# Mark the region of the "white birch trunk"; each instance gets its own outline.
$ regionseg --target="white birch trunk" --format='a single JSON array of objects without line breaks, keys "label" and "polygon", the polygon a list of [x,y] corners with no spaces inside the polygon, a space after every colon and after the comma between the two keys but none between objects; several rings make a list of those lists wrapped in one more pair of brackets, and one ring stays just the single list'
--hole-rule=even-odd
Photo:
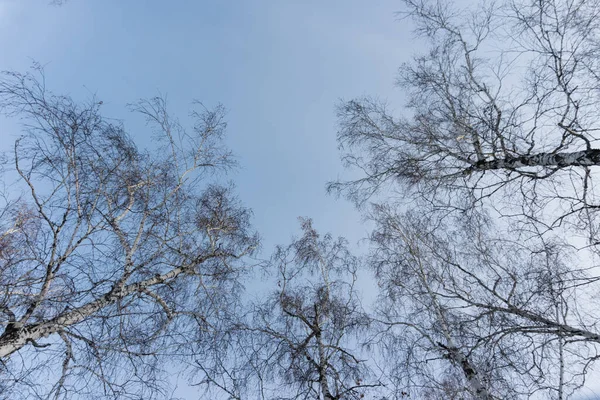
[{"label": "white birch trunk", "polygon": [[554,167],[561,168],[573,166],[582,166],[586,167],[600,165],[600,149],[590,149],[581,151],[568,153],[540,153],[532,155],[525,155],[517,157],[508,157],[503,159],[489,160],[483,160],[473,163],[473,165],[465,170],[466,174],[477,171],[505,169],[515,169],[525,167]]},{"label": "white birch trunk", "polygon": [[114,289],[96,300],[58,316],[48,321],[22,326],[15,324],[9,324],[5,331],[0,337],[0,359],[9,356],[23,347],[29,342],[39,340],[58,332],[64,328],[76,324],[93,315],[99,310],[115,302],[132,294],[155,285],[163,283],[176,277],[184,272],[188,268],[183,266],[174,269],[164,274],[139,282],[124,286],[120,289]]}]

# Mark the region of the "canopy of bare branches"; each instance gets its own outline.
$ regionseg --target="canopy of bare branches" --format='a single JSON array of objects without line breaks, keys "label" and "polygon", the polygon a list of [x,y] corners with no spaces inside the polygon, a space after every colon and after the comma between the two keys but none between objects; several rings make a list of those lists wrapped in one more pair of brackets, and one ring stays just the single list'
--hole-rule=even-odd
[{"label": "canopy of bare branches", "polygon": [[93,101],[82,105],[47,91],[42,75],[22,75],[14,73],[3,75],[0,81],[0,105],[5,114],[20,118],[24,133],[15,143],[11,162],[17,188],[3,198],[0,244],[0,317],[3,327],[0,342],[2,397],[16,399],[50,394],[62,399],[76,393],[96,398],[163,397],[158,379],[166,361],[196,351],[204,335],[208,336],[235,301],[242,258],[254,251],[259,241],[249,225],[250,212],[239,205],[229,187],[211,184],[209,178],[233,164],[228,153],[220,144],[225,127],[222,108],[191,113],[197,124],[189,132],[168,116],[164,99],[157,98],[132,104],[131,109],[147,117],[149,130],[156,139],[156,150],[138,149],[122,124],[101,116],[101,102]]},{"label": "canopy of bare branches", "polygon": [[372,98],[356,99],[339,104],[339,141],[345,163],[364,173],[357,181],[331,183],[328,189],[344,194],[364,208],[376,225],[371,237],[373,248],[370,261],[382,290],[379,308],[380,338],[394,367],[392,374],[413,397],[498,399],[517,398],[569,398],[583,386],[598,357],[600,333],[597,316],[598,277],[596,168],[600,165],[598,140],[600,97],[599,57],[600,2],[592,0],[562,0],[481,2],[462,10],[436,0],[405,0],[406,7],[401,16],[415,21],[417,36],[428,43],[428,49],[400,68],[398,85],[408,97],[408,107],[401,113],[390,111],[385,102]]},{"label": "canopy of bare branches", "polygon": [[[338,104],[339,142],[343,163],[360,175],[328,184],[328,190],[351,199],[369,223],[368,252],[362,256],[344,239],[318,233],[309,218],[301,218],[301,235],[276,248],[269,259],[256,261],[259,238],[251,226],[251,212],[235,197],[233,185],[218,183],[235,162],[224,145],[224,107],[209,109],[195,102],[187,129],[168,113],[166,100],[158,97],[129,104],[130,111],[146,120],[146,131],[130,135],[122,122],[107,118],[97,98],[81,103],[48,90],[40,67],[30,75],[11,72],[0,75],[0,113],[19,121],[22,129],[10,153],[1,157],[4,188],[0,204],[0,398],[162,399],[171,397],[172,373],[187,378],[200,398],[250,400],[558,399],[581,398],[592,390],[600,356],[600,257],[598,175],[600,156],[600,0],[483,0],[467,4],[438,0],[403,0],[399,18],[411,21],[422,49],[399,69],[398,84],[408,103],[399,111],[376,97],[361,97]],[[370,271],[378,287],[376,304],[366,304],[361,281]],[[140,137],[151,138],[147,149],[135,144]],[[244,291],[247,281],[258,291]]]}]

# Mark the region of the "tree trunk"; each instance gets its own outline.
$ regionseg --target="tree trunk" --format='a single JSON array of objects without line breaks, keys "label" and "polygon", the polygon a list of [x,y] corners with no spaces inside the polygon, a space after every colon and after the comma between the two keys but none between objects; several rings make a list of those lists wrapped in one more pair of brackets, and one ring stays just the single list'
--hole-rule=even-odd
[{"label": "tree trunk", "polygon": [[23,347],[29,342],[33,342],[58,332],[64,328],[76,324],[93,315],[99,310],[127,296],[140,291],[151,286],[163,283],[176,277],[184,272],[186,268],[182,266],[174,269],[164,274],[153,277],[143,281],[124,286],[120,289],[114,289],[104,295],[96,300],[58,316],[48,321],[20,326],[18,322],[9,324],[2,335],[0,335],[0,359],[9,356]]},{"label": "tree trunk", "polygon": [[482,400],[493,400],[493,397],[489,393],[485,385],[481,382],[481,378],[477,371],[470,363],[467,357],[462,354],[459,349],[455,347],[451,344],[450,346],[446,346],[441,343],[437,344],[447,352],[447,356],[457,365],[461,368],[469,385],[473,391],[476,398]]},{"label": "tree trunk", "polygon": [[474,164],[463,172],[467,174],[478,171],[505,169],[515,169],[528,166],[533,167],[550,167],[563,168],[573,166],[583,166],[587,167],[596,165],[600,165],[600,149],[591,149],[576,152],[564,153],[540,153],[532,155],[525,155],[517,157],[507,157],[503,159],[489,160],[483,160],[473,163]]}]

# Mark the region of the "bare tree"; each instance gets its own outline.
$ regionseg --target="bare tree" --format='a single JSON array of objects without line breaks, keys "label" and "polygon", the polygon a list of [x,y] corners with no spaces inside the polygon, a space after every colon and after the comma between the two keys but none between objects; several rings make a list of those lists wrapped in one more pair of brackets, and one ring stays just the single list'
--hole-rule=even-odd
[{"label": "bare tree", "polygon": [[573,250],[561,243],[548,241],[542,236],[523,242],[496,237],[486,223],[465,223],[456,219],[444,222],[413,214],[403,215],[386,206],[378,206],[373,214],[379,224],[372,237],[375,248],[370,260],[383,290],[380,302],[380,337],[387,353],[386,357],[394,366],[392,373],[414,397],[431,391],[439,398],[450,389],[463,397],[481,399],[527,398],[532,397],[566,399],[582,387],[599,354],[600,325],[594,311],[598,306],[590,279],[569,263],[577,261]]},{"label": "bare tree", "polygon": [[16,179],[0,210],[3,217],[0,238],[0,382],[3,398],[71,398],[79,395],[86,398],[165,398],[162,374],[170,362],[200,352],[199,348],[236,301],[243,258],[256,248],[258,241],[249,224],[250,212],[239,204],[229,187],[211,184],[211,176],[232,166],[231,156],[221,143],[225,127],[222,107],[192,112],[194,127],[189,132],[168,115],[164,99],[156,98],[131,105],[132,110],[144,115],[152,132],[152,150],[139,149],[120,123],[104,118],[100,112],[102,102],[95,100],[79,105],[68,97],[54,95],[46,89],[43,75],[5,73],[0,81],[0,107],[5,115],[21,119],[24,133],[15,141],[12,159],[13,169],[4,171],[3,180]]},{"label": "bare tree", "polygon": [[600,150],[595,147],[600,126],[597,117],[600,101],[598,63],[600,28],[600,3],[596,0],[510,0],[498,2],[484,2],[478,7],[456,9],[446,2],[431,0],[405,0],[406,10],[403,15],[415,21],[418,37],[430,43],[429,51],[401,67],[398,84],[409,97],[407,112],[402,116],[391,115],[385,102],[367,98],[348,101],[339,107],[340,124],[339,143],[345,152],[344,161],[363,170],[366,176],[355,182],[330,184],[330,190],[343,190],[358,203],[362,202],[384,184],[399,184],[414,196],[421,196],[437,206],[468,208],[490,197],[496,209],[504,215],[522,215],[545,223],[549,229],[570,221],[579,229],[585,226],[593,243],[596,230],[595,211],[598,207],[593,179],[593,168],[600,164]]},{"label": "bare tree", "polygon": [[447,2],[432,0],[406,0],[403,15],[415,21],[417,35],[429,44],[429,51],[401,67],[398,83],[408,96],[408,106],[402,115],[393,114],[386,103],[369,97],[341,103],[339,141],[345,163],[364,173],[357,181],[331,183],[328,189],[346,194],[361,207],[374,200],[367,213],[376,224],[371,261],[382,291],[379,303],[381,343],[395,366],[391,374],[411,397],[434,398],[568,398],[585,385],[585,379],[598,356],[598,321],[593,312],[598,292],[597,247],[597,221],[598,199],[594,185],[600,152],[597,145],[600,80],[599,70],[600,2],[593,0],[513,0],[481,3],[477,8],[457,9]]},{"label": "bare tree", "polygon": [[[364,359],[365,354],[360,345],[365,340],[357,335],[366,333],[371,320],[363,310],[355,287],[357,276],[358,259],[350,254],[344,239],[335,239],[329,235],[320,236],[313,227],[311,220],[302,219],[302,236],[285,247],[279,247],[266,267],[269,274],[277,280],[277,286],[268,298],[253,304],[249,310],[247,323],[237,327],[240,347],[237,352],[238,368],[229,368],[229,382],[212,380],[204,381],[227,391],[233,398],[290,399],[312,399],[335,400],[374,398],[381,385],[371,369],[370,360]],[[234,386],[244,381],[244,387]],[[214,372],[206,375],[214,376]]]}]

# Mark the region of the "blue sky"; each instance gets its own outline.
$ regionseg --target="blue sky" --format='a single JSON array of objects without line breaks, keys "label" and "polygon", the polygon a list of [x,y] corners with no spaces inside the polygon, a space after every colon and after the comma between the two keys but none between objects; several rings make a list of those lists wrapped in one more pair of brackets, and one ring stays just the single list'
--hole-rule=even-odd
[{"label": "blue sky", "polygon": [[[238,157],[241,168],[231,177],[237,185],[240,197],[255,213],[255,225],[263,237],[265,256],[277,242],[285,244],[298,227],[297,216],[311,216],[320,230],[345,236],[354,244],[367,233],[359,215],[347,201],[326,195],[324,187],[327,181],[346,175],[341,166],[335,140],[336,126],[334,107],[338,99],[373,94],[398,100],[402,95],[393,86],[398,66],[410,56],[412,36],[404,21],[399,23],[394,13],[401,7],[397,1],[312,0],[194,1],[70,0],[61,7],[50,6],[46,0],[0,0],[0,70],[26,71],[34,60],[44,65],[48,85],[51,90],[83,100],[94,94],[104,102],[104,111],[109,116],[123,119],[138,143],[143,143],[149,134],[139,119],[134,118],[124,109],[127,103],[159,93],[168,95],[171,113],[185,119],[192,99],[197,99],[208,105],[223,103],[228,110],[228,143]],[[0,134],[4,145],[19,131],[6,123]]]},{"label": "blue sky", "polygon": [[[228,110],[228,144],[238,157],[240,169],[229,177],[236,183],[241,200],[254,210],[254,223],[263,238],[263,256],[268,256],[276,244],[285,244],[298,229],[297,216],[312,216],[318,229],[347,237],[354,245],[368,232],[351,203],[325,194],[325,182],[348,175],[342,168],[335,140],[336,124],[334,108],[337,100],[372,94],[389,99],[398,109],[402,104],[402,93],[393,86],[399,68],[417,49],[407,21],[399,21],[395,15],[402,5],[394,0],[220,0],[208,1],[174,0],[70,0],[60,7],[49,6],[50,0],[0,0],[0,70],[26,71],[34,60],[44,65],[48,86],[52,91],[84,100],[94,94],[103,102],[106,115],[124,120],[138,143],[146,143],[150,133],[141,121],[126,111],[125,105],[140,98],[167,94],[172,114],[185,119],[192,99],[197,99],[208,105],[223,103]],[[17,125],[0,120],[0,148],[6,148],[19,133]],[[196,390],[183,387],[178,393],[196,399]]]},{"label": "blue sky", "polygon": [[[126,104],[145,97],[167,94],[172,114],[184,120],[194,98],[210,106],[221,102],[228,110],[228,144],[238,157],[240,168],[230,178],[236,183],[241,200],[254,210],[254,223],[263,238],[263,256],[268,257],[275,244],[286,244],[298,230],[297,216],[311,216],[319,230],[346,237],[354,245],[368,232],[351,203],[325,194],[325,182],[348,175],[342,168],[336,143],[335,103],[339,100],[370,94],[389,98],[398,105],[402,104],[401,92],[393,87],[398,68],[412,53],[412,36],[406,22],[399,22],[395,14],[400,6],[397,1],[313,0],[192,1],[146,0],[70,0],[60,7],[50,6],[48,0],[0,0],[0,70],[26,71],[34,61],[44,64],[47,84],[52,91],[84,101],[94,94],[103,102],[105,115],[123,120],[139,144],[147,143],[150,133],[141,120],[126,111]],[[0,148],[6,149],[19,133],[18,125],[0,120]],[[179,396],[195,398],[198,392],[180,382]]]}]

